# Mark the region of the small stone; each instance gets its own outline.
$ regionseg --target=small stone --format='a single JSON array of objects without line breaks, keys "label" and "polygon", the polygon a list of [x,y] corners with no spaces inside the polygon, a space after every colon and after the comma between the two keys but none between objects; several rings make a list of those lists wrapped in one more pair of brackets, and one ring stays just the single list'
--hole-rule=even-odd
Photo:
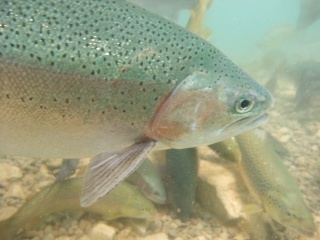
[{"label": "small stone", "polygon": [[169,240],[169,239],[166,233],[162,232],[154,234],[152,234],[142,239],[145,240]]},{"label": "small stone", "polygon": [[51,173],[50,175],[50,172],[47,167],[48,166],[43,165],[42,164],[38,173],[39,174],[38,176],[42,178],[40,179],[53,180],[54,182],[55,178]]},{"label": "small stone", "polygon": [[316,145],[312,145],[311,148],[312,151],[317,152],[318,150],[318,146]]},{"label": "small stone", "polygon": [[18,167],[10,165],[6,163],[1,163],[0,166],[0,182],[7,180],[16,179],[18,179],[22,177],[22,172]]},{"label": "small stone", "polygon": [[62,159],[50,159],[46,161],[46,164],[48,167],[53,169],[60,168],[62,161]]},{"label": "small stone", "polygon": [[76,228],[74,232],[74,235],[79,237],[83,235],[84,233],[82,229],[78,228]]},{"label": "small stone", "polygon": [[290,135],[286,134],[287,135],[283,135],[280,139],[279,138],[280,142],[284,143],[288,142],[291,137]]},{"label": "small stone", "polygon": [[145,236],[147,233],[147,226],[144,224],[135,223],[133,226],[133,227],[135,231],[136,232],[141,236]]},{"label": "small stone", "polygon": [[46,236],[44,239],[45,240],[55,240],[55,238],[53,234],[50,233],[47,235]]},{"label": "small stone", "polygon": [[[240,186],[239,182],[236,178],[236,175],[232,171],[233,169],[227,168],[227,166],[203,160],[202,159],[199,163],[198,179],[197,194],[197,200],[204,208],[208,210],[218,218],[222,221],[227,221],[241,217],[241,211],[243,203],[242,203],[240,195],[238,191]],[[192,230],[190,234],[195,233]]]},{"label": "small stone", "polygon": [[18,209],[14,207],[10,206],[2,208],[0,210],[0,221],[7,219],[17,212]]},{"label": "small stone", "polygon": [[73,239],[67,236],[61,236],[57,238],[54,239],[57,240],[71,240]]},{"label": "small stone", "polygon": [[148,229],[151,231],[157,232],[161,230],[163,226],[163,222],[159,219],[155,219],[149,223]]},{"label": "small stone", "polygon": [[50,234],[52,231],[52,226],[49,225],[45,227],[44,232],[46,234]]},{"label": "small stone", "polygon": [[278,133],[284,134],[289,132],[289,129],[286,127],[281,127],[278,131]]},{"label": "small stone", "polygon": [[93,240],[91,239],[86,235],[83,235],[83,236],[78,239],[81,240]]},{"label": "small stone", "polygon": [[316,136],[317,134],[317,138],[318,136],[320,139],[320,128],[317,132]]},{"label": "small stone", "polygon": [[179,233],[178,231],[179,230],[175,228],[171,228],[168,230],[168,235],[169,233],[170,237],[177,237]]},{"label": "small stone", "polygon": [[88,221],[82,219],[81,221],[80,219],[80,222],[78,226],[85,232],[86,232],[90,229],[92,228],[92,224]]},{"label": "small stone", "polygon": [[21,186],[17,184],[12,184],[6,193],[5,192],[4,198],[18,198],[23,200],[27,199],[26,198],[25,194]]},{"label": "small stone", "polygon": [[194,239],[197,240],[206,240],[206,237],[204,236],[198,236]]},{"label": "small stone", "polygon": [[100,240],[109,240],[113,239],[114,236],[116,232],[116,229],[101,222],[97,224],[92,228],[92,229],[89,235],[89,236],[91,239]]}]

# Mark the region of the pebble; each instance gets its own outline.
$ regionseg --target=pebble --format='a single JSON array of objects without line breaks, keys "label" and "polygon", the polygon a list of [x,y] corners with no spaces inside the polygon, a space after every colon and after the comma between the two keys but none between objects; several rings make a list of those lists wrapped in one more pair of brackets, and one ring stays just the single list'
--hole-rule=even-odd
[{"label": "pebble", "polygon": [[238,191],[239,186],[236,179],[234,174],[228,169],[223,165],[203,160],[200,160],[199,165],[198,176],[197,199],[202,206],[222,221],[225,221],[239,218],[241,215],[242,204],[240,194],[239,196]]},{"label": "pebble", "polygon": [[278,131],[278,133],[284,134],[289,132],[289,129],[286,127],[281,127]]},{"label": "pebble", "polygon": [[91,223],[87,221],[82,219],[83,220],[80,220],[79,226],[84,232],[88,232],[88,230],[92,228],[92,224]]},{"label": "pebble", "polygon": [[136,232],[141,236],[145,236],[147,233],[147,228],[146,224],[140,223],[132,223],[133,227],[135,231]]},{"label": "pebble", "polygon": [[86,235],[83,235],[83,236],[78,239],[81,240],[93,240],[91,239]]},{"label": "pebble", "polygon": [[10,217],[17,212],[18,209],[15,207],[9,206],[7,207],[1,208],[0,211],[0,221],[4,220]]},{"label": "pebble", "polygon": [[317,138],[318,136],[320,139],[320,128],[317,132],[316,136],[317,134]]},{"label": "pebble", "polygon": [[43,239],[46,240],[55,240],[55,239],[54,235],[50,233],[51,234],[49,234]]},{"label": "pebble", "polygon": [[91,231],[90,232],[89,236],[91,239],[98,240],[112,240],[116,232],[116,229],[112,227],[107,225],[104,223],[100,222],[100,223],[94,225]]},{"label": "pebble", "polygon": [[312,151],[317,152],[318,150],[318,146],[316,145],[312,145],[311,148]]},{"label": "pebble", "polygon": [[18,179],[22,177],[22,172],[18,167],[10,165],[6,163],[0,163],[0,182],[7,180]]},{"label": "pebble", "polygon": [[283,135],[280,139],[279,138],[280,142],[285,143],[289,141],[291,137],[289,134],[287,134]]},{"label": "pebble", "polygon": [[4,198],[18,198],[24,200],[26,199],[26,196],[21,186],[21,185],[16,184],[12,184],[6,193],[5,192]]},{"label": "pebble", "polygon": [[38,177],[42,177],[40,178],[48,180],[53,180],[54,182],[55,178],[54,176],[50,174],[50,172],[46,166],[45,165],[41,165],[40,169],[38,173],[39,174]]},{"label": "pebble", "polygon": [[61,236],[57,238],[54,239],[57,240],[71,240],[73,239],[67,236]]},{"label": "pebble", "polygon": [[185,240],[181,237],[177,237],[173,240]]},{"label": "pebble", "polygon": [[48,167],[53,169],[60,168],[62,161],[62,159],[50,159],[46,161],[46,164]]},{"label": "pebble", "polygon": [[166,233],[162,232],[158,233],[152,234],[142,239],[145,240],[169,240],[168,235]]}]

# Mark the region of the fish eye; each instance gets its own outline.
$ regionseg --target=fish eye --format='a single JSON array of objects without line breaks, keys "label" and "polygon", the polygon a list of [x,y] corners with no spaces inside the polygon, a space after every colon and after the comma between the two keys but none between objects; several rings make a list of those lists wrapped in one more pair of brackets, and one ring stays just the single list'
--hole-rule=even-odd
[{"label": "fish eye", "polygon": [[236,111],[239,113],[245,113],[251,110],[254,104],[254,100],[252,97],[251,99],[249,98],[245,99],[243,98],[239,100],[236,104]]}]

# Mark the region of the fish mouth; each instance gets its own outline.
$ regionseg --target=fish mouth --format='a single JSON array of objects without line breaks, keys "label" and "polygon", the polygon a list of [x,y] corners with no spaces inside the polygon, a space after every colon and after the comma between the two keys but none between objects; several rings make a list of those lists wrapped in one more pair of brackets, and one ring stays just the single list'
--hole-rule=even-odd
[{"label": "fish mouth", "polygon": [[263,114],[258,116],[254,118],[251,116],[241,119],[229,125],[224,129],[227,131],[234,131],[234,135],[237,135],[249,130],[250,130],[259,126],[265,122],[266,122],[268,118],[268,114],[266,113]]}]

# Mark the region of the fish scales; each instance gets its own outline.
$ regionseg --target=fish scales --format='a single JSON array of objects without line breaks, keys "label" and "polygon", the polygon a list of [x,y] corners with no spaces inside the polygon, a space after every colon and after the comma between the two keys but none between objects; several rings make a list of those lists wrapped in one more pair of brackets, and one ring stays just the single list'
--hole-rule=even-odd
[{"label": "fish scales", "polygon": [[252,131],[244,133],[236,137],[241,153],[241,160],[238,166],[242,176],[248,188],[269,215],[277,222],[285,226],[293,229],[300,233],[308,236],[312,236],[316,230],[312,215],[309,209],[305,203],[296,181],[287,169],[282,160],[273,148],[272,144],[267,141],[267,133],[260,129],[256,129]]},{"label": "fish scales", "polygon": [[[38,0],[28,1],[14,0],[0,2],[0,109],[0,154],[56,158],[79,158],[96,156],[90,163],[85,179],[85,188],[103,195],[136,169],[149,152],[153,149],[185,148],[211,144],[259,125],[266,119],[266,111],[272,106],[273,100],[271,94],[253,80],[229,60],[211,44],[171,22],[128,2],[121,0],[91,1],[77,0],[42,1]],[[98,191],[99,187],[88,186],[87,182],[96,184],[98,179],[105,191]]]},{"label": "fish scales", "polygon": [[[1,112],[13,111],[7,117],[13,116],[17,119],[29,117],[21,127],[13,118],[2,120],[12,122],[12,126],[24,128],[25,123],[38,129],[35,134],[48,132],[34,144],[51,141],[54,146],[63,139],[69,139],[68,149],[59,148],[58,153],[43,146],[43,154],[35,154],[42,157],[80,157],[91,156],[106,149],[106,144],[99,143],[93,139],[83,141],[81,135],[95,135],[95,139],[105,143],[110,143],[110,139],[122,130],[133,139],[139,137],[136,133],[145,127],[152,114],[155,107],[166,94],[171,91],[178,81],[184,78],[196,68],[207,69],[214,64],[219,65],[215,68],[223,74],[228,63],[224,57],[219,55],[213,47],[207,48],[207,44],[195,36],[177,27],[173,28],[171,23],[155,17],[150,20],[148,12],[122,1],[74,1],[46,1],[2,1],[1,33],[1,45]],[[36,156],[31,150],[21,148],[16,154]],[[13,134],[2,128],[3,135],[0,142],[3,150],[3,140]],[[53,122],[59,123],[63,121],[65,128],[54,127]],[[77,134],[68,134],[75,128],[81,131]],[[112,114],[112,124],[105,125],[106,118],[109,123]],[[47,121],[49,126],[43,126],[42,121]],[[83,121],[87,122],[87,127],[83,128]],[[21,137],[19,142],[23,143],[26,139]],[[87,151],[77,151],[75,155],[75,149],[82,149]],[[232,71],[239,70],[232,66]],[[90,144],[95,149],[90,151]],[[30,134],[29,128],[25,136]],[[70,146],[75,142],[77,146]]]}]

